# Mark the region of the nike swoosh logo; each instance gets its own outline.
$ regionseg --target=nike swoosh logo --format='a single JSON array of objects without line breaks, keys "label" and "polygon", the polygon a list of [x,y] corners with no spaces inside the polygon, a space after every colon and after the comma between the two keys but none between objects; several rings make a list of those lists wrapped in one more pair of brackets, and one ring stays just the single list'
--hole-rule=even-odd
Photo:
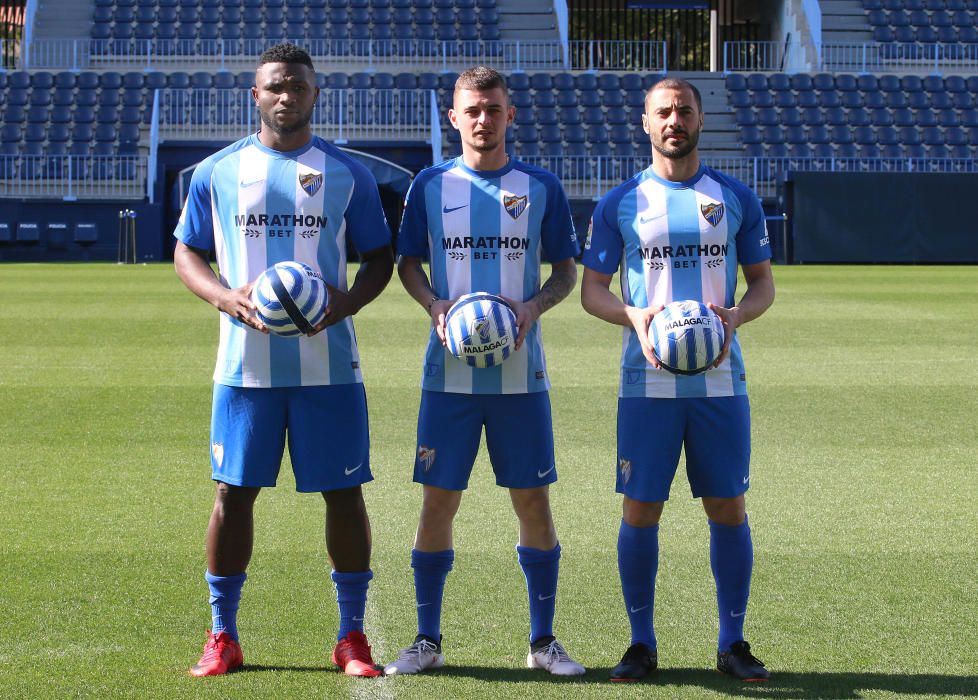
[{"label": "nike swoosh logo", "polygon": [[240,181],[240,187],[247,187],[264,181],[264,178],[248,181],[243,181],[245,180]]},{"label": "nike swoosh logo", "polygon": [[433,604],[429,602],[430,603],[417,603],[416,606],[417,608],[421,608]]},{"label": "nike swoosh logo", "polygon": [[466,207],[469,205],[461,205],[461,206],[449,208],[448,206],[444,206],[443,209],[443,213],[447,214],[458,210]]},{"label": "nike swoosh logo", "polygon": [[352,617],[353,622],[354,621],[361,622],[365,619],[362,617]]},{"label": "nike swoosh logo", "polygon": [[739,613],[735,613],[731,610],[729,615],[733,618],[741,617],[745,615],[746,611]]},{"label": "nike swoosh logo", "polygon": [[659,214],[659,215],[648,217],[640,217],[640,223],[644,225],[651,222],[663,217],[666,214]]},{"label": "nike swoosh logo", "polygon": [[543,478],[555,469],[555,465],[553,465],[547,470],[542,472],[538,471],[538,478]]},{"label": "nike swoosh logo", "polygon": [[362,464],[362,462],[352,469],[346,468],[344,469],[345,475],[349,476],[361,468]]},{"label": "nike swoosh logo", "polygon": [[545,596],[541,595],[543,594],[538,594],[538,600],[541,601],[545,601],[551,599],[555,597],[556,593]]},{"label": "nike swoosh logo", "polygon": [[637,613],[649,607],[649,604],[638,608],[630,607],[629,610],[630,613]]},{"label": "nike swoosh logo", "polygon": [[749,475],[745,477],[744,477],[742,481],[743,481],[743,484],[748,484],[750,478]]}]

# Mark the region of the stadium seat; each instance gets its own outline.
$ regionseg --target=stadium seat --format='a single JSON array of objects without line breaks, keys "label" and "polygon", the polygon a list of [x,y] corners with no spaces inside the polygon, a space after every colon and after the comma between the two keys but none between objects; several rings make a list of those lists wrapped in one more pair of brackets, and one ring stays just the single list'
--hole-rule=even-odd
[{"label": "stadium seat", "polygon": [[790,80],[792,89],[799,91],[811,91],[813,88],[811,75],[804,73],[799,73],[791,75]]},{"label": "stadium seat", "polygon": [[916,123],[915,115],[912,111],[906,108],[892,110],[893,124],[898,127],[903,127],[914,126]]},{"label": "stadium seat", "polygon": [[725,78],[725,85],[728,91],[742,91],[747,89],[747,79],[742,73],[729,73]]}]

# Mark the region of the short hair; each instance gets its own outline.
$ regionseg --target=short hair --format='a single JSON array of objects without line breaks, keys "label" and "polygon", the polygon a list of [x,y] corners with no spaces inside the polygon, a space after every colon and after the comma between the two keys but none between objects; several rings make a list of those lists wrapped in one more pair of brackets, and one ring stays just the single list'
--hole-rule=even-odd
[{"label": "short hair", "polygon": [[678,89],[676,90],[689,89],[692,93],[699,112],[703,113],[701,94],[694,84],[688,81],[680,78],[667,77],[658,81],[650,87],[646,94],[646,98],[655,90],[659,88]]},{"label": "short hair", "polygon": [[262,53],[258,61],[258,68],[268,63],[302,64],[315,71],[311,58],[306,51],[294,44],[285,42],[275,45],[269,48]]},{"label": "short hair", "polygon": [[461,89],[484,91],[496,88],[502,88],[505,93],[507,89],[505,78],[496,70],[486,66],[476,66],[463,71],[456,80],[453,94],[457,94]]}]

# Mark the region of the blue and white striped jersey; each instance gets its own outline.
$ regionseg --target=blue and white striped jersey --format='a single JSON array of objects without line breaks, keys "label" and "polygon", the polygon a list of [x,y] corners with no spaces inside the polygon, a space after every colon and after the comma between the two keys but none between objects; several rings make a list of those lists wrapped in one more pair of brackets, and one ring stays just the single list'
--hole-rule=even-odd
[{"label": "blue and white striped jersey", "polygon": [[[579,250],[567,198],[557,178],[548,171],[514,160],[498,171],[475,171],[467,167],[460,157],[421,171],[409,190],[397,244],[398,254],[429,259],[430,280],[435,294],[444,299],[455,299],[470,292],[486,292],[525,301],[536,295],[541,285],[541,259],[557,262],[577,255]],[[432,329],[426,353],[422,384],[424,390],[476,394],[514,394],[549,390],[549,383],[539,320],[530,330],[522,347],[496,368],[473,368],[447,352]]]},{"label": "blue and white striped jersey", "polygon": [[[221,280],[233,289],[254,281],[268,266],[289,259],[307,264],[320,273],[329,284],[343,291],[348,290],[346,244],[348,237],[358,251],[368,251],[390,244],[391,236],[382,208],[376,182],[364,166],[315,135],[304,148],[283,153],[263,146],[255,134],[230,145],[200,163],[193,174],[189,195],[174,236],[190,247],[215,251]],[[362,380],[352,318],[345,319],[313,337],[285,338],[261,333],[221,313],[220,338],[214,382],[238,387],[280,387],[356,383]]]},{"label": "blue and white striped jersey", "polygon": [[[730,307],[734,305],[739,264],[753,264],[771,258],[763,211],[754,192],[738,181],[702,165],[689,181],[673,182],[655,176],[651,166],[606,194],[595,209],[582,261],[589,268],[609,275],[619,268],[623,302],[641,308],[690,299]],[[624,328],[621,362],[620,396],[665,398],[746,395],[746,377],[740,345],[735,333],[728,358],[719,367],[695,376],[679,376],[654,368],[646,361],[633,328]]]}]

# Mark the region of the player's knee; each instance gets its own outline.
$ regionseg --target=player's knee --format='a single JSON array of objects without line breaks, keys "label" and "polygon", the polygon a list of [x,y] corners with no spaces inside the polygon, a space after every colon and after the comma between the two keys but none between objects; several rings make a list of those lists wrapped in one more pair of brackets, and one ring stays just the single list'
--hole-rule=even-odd
[{"label": "player's knee", "polygon": [[708,518],[718,524],[730,526],[737,526],[744,522],[746,517],[745,502],[743,496],[732,498],[703,498],[703,506]]},{"label": "player's knee", "polygon": [[221,482],[217,482],[216,488],[215,507],[225,510],[233,510],[250,509],[253,505],[260,491],[259,488],[235,486]]},{"label": "player's knee", "polygon": [[516,515],[524,525],[546,528],[551,528],[553,524],[549,501],[549,492],[544,488],[538,489],[512,490],[512,499]]},{"label": "player's knee", "polygon": [[654,527],[659,523],[664,505],[663,502],[647,502],[639,501],[625,497],[623,504],[623,520],[630,526],[639,528]]},{"label": "player's knee", "polygon": [[425,528],[439,528],[450,526],[453,521],[459,506],[459,500],[451,495],[445,495],[425,494],[420,515],[420,527]]}]

